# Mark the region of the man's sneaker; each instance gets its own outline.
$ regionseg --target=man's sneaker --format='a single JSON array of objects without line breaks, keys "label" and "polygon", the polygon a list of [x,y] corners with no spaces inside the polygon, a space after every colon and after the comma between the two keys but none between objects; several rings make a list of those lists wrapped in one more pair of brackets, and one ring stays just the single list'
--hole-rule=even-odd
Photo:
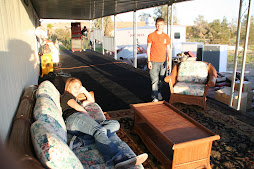
[{"label": "man's sneaker", "polygon": [[155,99],[152,100],[152,102],[158,102],[159,100],[155,98]]},{"label": "man's sneaker", "polygon": [[161,94],[162,93],[158,93],[158,100],[161,100],[159,101],[163,100],[163,98]]},{"label": "man's sneaker", "polygon": [[146,153],[144,153],[140,155],[129,159],[125,161],[117,163],[115,166],[116,169],[127,169],[131,167],[133,167],[137,165],[139,165],[146,161],[148,157],[148,154]]}]

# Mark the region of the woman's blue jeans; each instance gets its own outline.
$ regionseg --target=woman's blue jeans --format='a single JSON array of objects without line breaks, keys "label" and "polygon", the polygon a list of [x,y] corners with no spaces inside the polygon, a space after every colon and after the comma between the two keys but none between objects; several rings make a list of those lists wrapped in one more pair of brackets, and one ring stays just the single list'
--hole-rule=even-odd
[{"label": "woman's blue jeans", "polygon": [[124,155],[121,149],[118,148],[108,137],[108,135],[110,135],[115,132],[119,130],[120,126],[119,122],[115,120],[106,120],[99,122],[95,121],[94,119],[87,115],[83,114],[79,112],[76,112],[67,118],[65,122],[66,124],[67,130],[78,131],[92,136],[96,139],[95,140],[98,150],[103,157],[107,164],[111,165],[116,163],[120,160],[121,161],[126,160]]},{"label": "woman's blue jeans", "polygon": [[166,70],[166,62],[151,62],[152,64],[152,69],[150,69],[149,74],[150,74],[152,90],[152,94],[151,95],[152,99],[158,99],[158,93],[161,92],[162,87],[162,83],[164,79]]}]

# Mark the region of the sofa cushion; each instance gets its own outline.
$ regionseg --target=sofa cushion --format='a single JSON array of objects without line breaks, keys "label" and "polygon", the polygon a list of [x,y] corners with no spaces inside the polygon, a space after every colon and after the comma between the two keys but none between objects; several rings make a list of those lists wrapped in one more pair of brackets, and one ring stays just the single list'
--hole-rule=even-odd
[{"label": "sofa cushion", "polygon": [[82,163],[80,161],[77,157],[63,140],[55,134],[54,135],[54,130],[49,124],[42,121],[38,120],[31,125],[31,134],[32,140],[37,157],[39,158],[43,165],[47,167],[47,168],[64,169],[83,169]]},{"label": "sofa cushion", "polygon": [[36,93],[36,98],[43,97],[47,97],[49,98],[55,103],[59,110],[60,111],[62,112],[62,109],[60,105],[60,94],[58,90],[56,88],[50,81],[46,80],[47,81],[43,81],[39,86]]},{"label": "sofa cushion", "polygon": [[[102,168],[109,169],[113,169],[115,168],[111,165],[105,166],[105,162],[103,158],[97,149],[97,147],[95,143],[89,145],[81,146],[73,148],[73,150],[76,155],[79,159],[83,165],[84,168],[91,168],[91,166],[93,166],[92,168],[100,169]],[[113,134],[110,138],[114,144],[123,150],[124,154],[130,157],[132,157],[136,156],[135,154],[129,146],[119,138],[117,134]],[[136,169],[141,169],[145,168],[141,165],[137,165],[139,166],[132,167],[131,169],[135,168]]]},{"label": "sofa cushion", "polygon": [[184,62],[181,62],[181,63],[178,70],[177,80],[181,82],[189,82],[200,83],[204,84],[207,82],[208,70],[208,66],[205,62],[197,61],[188,61]]},{"label": "sofa cushion", "polygon": [[205,84],[194,83],[190,82],[177,82],[174,87],[174,89],[173,87],[174,93],[187,95],[202,96],[203,96],[204,92],[204,90],[206,86]]},{"label": "sofa cushion", "polygon": [[55,134],[62,138],[64,142],[67,142],[67,132],[65,123],[62,117],[62,114],[52,100],[48,98],[44,97],[39,97],[36,101],[36,103],[34,109],[34,116],[35,120],[39,120],[49,124],[53,129],[54,127]]}]

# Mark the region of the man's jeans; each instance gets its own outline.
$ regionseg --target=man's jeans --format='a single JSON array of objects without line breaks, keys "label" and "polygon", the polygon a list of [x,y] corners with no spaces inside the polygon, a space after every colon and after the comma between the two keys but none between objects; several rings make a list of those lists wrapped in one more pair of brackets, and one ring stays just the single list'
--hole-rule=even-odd
[{"label": "man's jeans", "polygon": [[166,70],[166,62],[151,62],[152,64],[152,70],[151,68],[149,72],[150,74],[152,89],[152,93],[151,95],[152,99],[158,99],[158,93],[162,92],[161,91],[162,86],[162,82],[163,82]]},{"label": "man's jeans", "polygon": [[86,49],[90,49],[90,45],[89,47],[90,43],[89,45],[90,41],[87,37],[83,37],[82,40],[82,46],[84,50]]},{"label": "man's jeans", "polygon": [[105,120],[101,122],[98,122],[91,118],[90,116],[77,112],[68,117],[65,122],[66,122],[66,126],[67,130],[78,131],[92,136],[96,139],[95,140],[98,150],[103,157],[107,164],[112,165],[113,163],[113,165],[119,161],[123,161],[127,159],[123,153],[122,150],[117,147],[108,137],[108,135],[112,135],[111,134],[116,132],[120,127],[120,125],[118,121],[114,120]]}]

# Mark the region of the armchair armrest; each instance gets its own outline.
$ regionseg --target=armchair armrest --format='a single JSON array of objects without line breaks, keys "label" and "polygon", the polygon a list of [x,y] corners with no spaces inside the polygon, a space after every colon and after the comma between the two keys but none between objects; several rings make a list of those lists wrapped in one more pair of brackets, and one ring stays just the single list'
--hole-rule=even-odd
[{"label": "armchair armrest", "polygon": [[210,87],[214,87],[216,83],[217,73],[216,69],[210,64],[207,66],[209,66],[208,71],[208,81],[207,85]]},{"label": "armchair armrest", "polygon": [[169,83],[169,85],[171,93],[173,93],[173,87],[177,81],[177,73],[178,65],[175,65],[170,75],[170,76],[165,77],[164,80],[165,82]]},{"label": "armchair armrest", "polygon": [[174,85],[177,81],[177,73],[178,65],[175,65],[170,75],[170,76],[165,77],[164,80],[165,82],[170,83],[174,86]]}]

